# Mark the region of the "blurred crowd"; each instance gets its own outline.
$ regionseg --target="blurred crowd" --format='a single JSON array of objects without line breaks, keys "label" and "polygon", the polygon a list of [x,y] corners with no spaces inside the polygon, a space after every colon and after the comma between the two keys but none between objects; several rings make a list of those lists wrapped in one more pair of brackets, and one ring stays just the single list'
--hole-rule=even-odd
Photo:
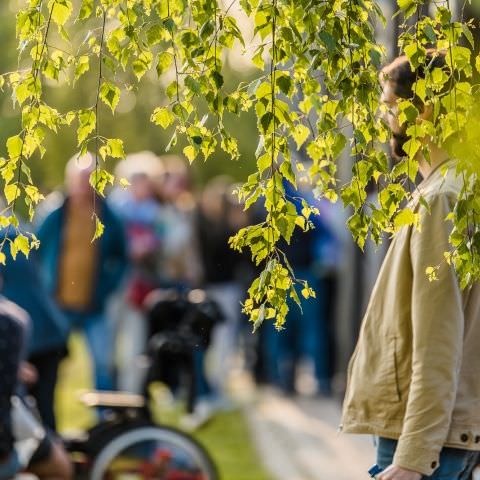
[{"label": "blurred crowd", "polygon": [[[342,258],[342,243],[337,232],[335,206],[315,200],[311,191],[285,184],[286,192],[301,212],[303,199],[314,203],[321,212],[313,221],[315,228],[306,233],[295,234],[290,244],[281,245],[298,278],[308,280],[318,299],[303,302],[303,312],[292,302],[286,328],[279,332],[270,324],[265,324],[255,335],[240,309],[246,290],[257,273],[247,253],[241,254],[229,248],[228,239],[241,227],[262,221],[264,213],[260,205],[245,211],[234,193],[236,186],[227,176],[215,177],[200,189],[195,188],[189,166],[178,156],[157,156],[149,151],[130,155],[116,166],[116,177],[127,180],[109,190],[105,198],[94,194],[89,181],[96,162],[93,155],[75,156],[66,165],[64,189],[50,193],[38,210],[36,231],[41,247],[27,259],[21,256],[2,267],[3,295],[27,311],[32,319],[26,355],[31,374],[30,388],[44,423],[55,431],[54,395],[60,363],[68,354],[68,339],[71,331],[79,331],[84,335],[92,363],[95,389],[141,392],[144,374],[142,360],[150,334],[144,306],[150,294],[158,289],[201,290],[217,304],[222,321],[216,325],[209,345],[199,347],[196,403],[221,406],[227,404],[232,372],[239,369],[246,371],[259,383],[272,385],[287,394],[330,395],[335,364],[335,301],[338,269]],[[104,228],[103,234],[97,241],[92,241],[100,221]],[[165,366],[175,371],[176,364]]]}]

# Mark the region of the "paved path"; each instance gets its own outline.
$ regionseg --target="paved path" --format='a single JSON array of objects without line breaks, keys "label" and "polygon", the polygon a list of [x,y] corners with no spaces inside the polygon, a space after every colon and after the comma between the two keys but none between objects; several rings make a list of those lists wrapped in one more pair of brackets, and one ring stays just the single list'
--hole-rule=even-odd
[{"label": "paved path", "polygon": [[253,436],[266,467],[272,475],[274,480],[365,480],[369,478],[366,472],[374,462],[374,450],[372,438],[367,436],[353,436],[341,434],[337,432],[340,416],[340,407],[337,401],[285,397],[268,390],[259,390],[245,410]]}]

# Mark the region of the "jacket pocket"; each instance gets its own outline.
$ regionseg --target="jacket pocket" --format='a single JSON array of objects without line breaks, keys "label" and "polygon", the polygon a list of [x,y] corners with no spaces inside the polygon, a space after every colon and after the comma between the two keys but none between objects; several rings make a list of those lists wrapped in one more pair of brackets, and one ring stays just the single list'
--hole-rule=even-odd
[{"label": "jacket pocket", "polygon": [[399,384],[399,373],[397,341],[397,338],[393,336],[394,337],[389,337],[388,342],[387,341],[388,347],[386,352],[385,365],[386,369],[385,376],[385,382],[392,399],[397,402],[401,401],[401,392]]},{"label": "jacket pocket", "polygon": [[397,401],[401,401],[402,399],[402,395],[400,387],[399,372],[399,354],[397,346],[397,337],[393,337],[392,343],[393,343],[392,353],[393,357],[394,380],[395,384],[395,388],[397,397]]}]

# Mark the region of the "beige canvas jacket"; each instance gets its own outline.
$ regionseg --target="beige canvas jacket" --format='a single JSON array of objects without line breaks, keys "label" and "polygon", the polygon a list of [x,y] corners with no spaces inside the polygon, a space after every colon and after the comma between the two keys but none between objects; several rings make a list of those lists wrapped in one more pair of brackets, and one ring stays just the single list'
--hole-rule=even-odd
[{"label": "beige canvas jacket", "polygon": [[[358,343],[349,365],[347,389],[345,397],[341,430],[350,433],[368,433],[399,440],[394,460],[395,465],[430,476],[439,465],[439,453],[443,446],[480,451],[480,290],[478,285],[461,291],[455,272],[444,260],[444,252],[450,250],[448,239],[451,223],[443,221],[452,208],[462,184],[455,173],[455,163],[450,161],[436,168],[418,187],[430,206],[430,214],[418,201],[413,203],[415,210],[421,214],[420,231],[412,227],[405,227],[399,231],[393,240],[382,266],[365,315]],[[426,274],[426,267],[439,265],[438,280],[430,282]]]}]

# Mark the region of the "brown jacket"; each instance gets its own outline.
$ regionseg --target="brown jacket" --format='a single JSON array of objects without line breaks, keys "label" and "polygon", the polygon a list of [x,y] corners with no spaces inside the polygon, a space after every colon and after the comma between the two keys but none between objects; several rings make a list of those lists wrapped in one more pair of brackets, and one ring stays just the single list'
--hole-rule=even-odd
[{"label": "brown jacket", "polygon": [[[417,201],[413,200],[412,206],[420,215],[420,229],[405,227],[396,234],[382,266],[365,315],[358,343],[348,367],[348,381],[341,430],[351,433],[368,433],[399,440],[394,460],[395,465],[429,475],[438,467],[440,450],[445,446],[480,451],[480,289],[478,284],[461,291],[454,269],[445,262],[443,254],[450,249],[448,240],[451,223],[444,220],[452,209],[461,188],[461,183],[455,172],[455,163],[447,162],[434,170],[419,186],[419,191],[429,204],[431,213]],[[429,281],[426,272],[426,267],[440,265],[437,280]]]}]

